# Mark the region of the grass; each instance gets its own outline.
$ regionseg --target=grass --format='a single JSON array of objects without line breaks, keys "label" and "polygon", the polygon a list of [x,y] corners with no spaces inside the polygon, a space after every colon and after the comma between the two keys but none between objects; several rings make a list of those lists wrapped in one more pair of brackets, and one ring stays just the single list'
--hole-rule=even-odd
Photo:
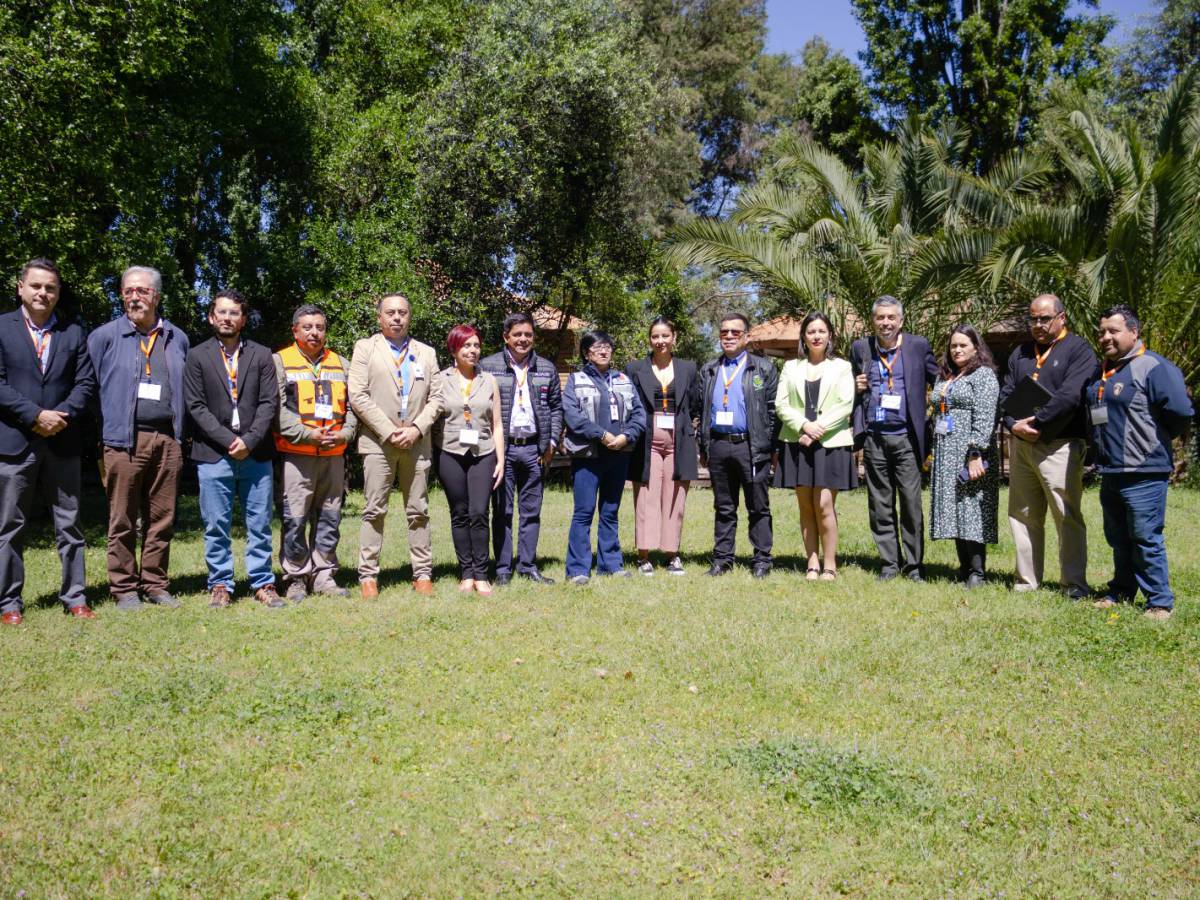
[{"label": "grass", "polygon": [[[437,596],[419,600],[404,583],[407,555],[394,503],[379,601],[317,599],[277,612],[246,602],[215,612],[204,603],[202,544],[194,498],[185,498],[171,565],[185,608],[122,614],[102,603],[97,622],[70,621],[53,603],[57,565],[44,530],[28,551],[27,625],[0,633],[6,696],[0,717],[0,896],[275,896],[773,894],[824,895],[1193,896],[1200,892],[1200,824],[1198,619],[1200,517],[1194,492],[1172,492],[1167,529],[1180,608],[1169,623],[1148,623],[1131,607],[1102,613],[1049,592],[1011,593],[1012,543],[992,549],[996,585],[968,594],[943,579],[923,586],[875,583],[863,493],[841,497],[844,568],[837,584],[804,583],[795,504],[785,492],[773,494],[778,571],[761,583],[742,570],[716,581],[700,577],[711,542],[711,494],[692,494],[685,538],[689,575],[565,587],[561,580],[570,497],[559,490],[547,496],[541,544],[555,587],[518,583],[486,601],[458,596],[444,497],[433,496]],[[1109,571],[1095,490],[1087,492],[1091,579],[1100,585]],[[89,578],[102,598],[104,564],[100,509],[89,515]],[[342,561],[353,564],[361,499],[352,495],[345,520]],[[953,546],[936,542],[927,554],[934,578],[951,573]],[[627,494],[621,534],[633,534]]]}]

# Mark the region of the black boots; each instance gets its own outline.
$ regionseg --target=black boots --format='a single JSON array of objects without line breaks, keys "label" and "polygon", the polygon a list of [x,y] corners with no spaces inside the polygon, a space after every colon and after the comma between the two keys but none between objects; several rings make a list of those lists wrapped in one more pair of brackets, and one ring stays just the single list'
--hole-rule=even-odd
[{"label": "black boots", "polygon": [[986,545],[980,542],[956,539],[955,543],[959,561],[959,576],[968,588],[973,588],[983,585],[985,581]]}]

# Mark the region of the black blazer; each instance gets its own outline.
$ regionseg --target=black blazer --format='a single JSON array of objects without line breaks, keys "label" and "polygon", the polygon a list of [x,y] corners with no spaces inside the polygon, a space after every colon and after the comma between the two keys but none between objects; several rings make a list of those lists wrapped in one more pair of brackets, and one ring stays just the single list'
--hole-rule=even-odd
[{"label": "black blazer", "polygon": [[[939,367],[927,339],[904,331],[901,353],[905,382],[905,408],[907,413],[909,436],[917,452],[919,463],[924,464],[929,440],[927,414],[927,392],[938,376]],[[872,336],[854,341],[851,350],[851,360],[855,376],[866,373],[874,358],[876,338]],[[866,434],[866,418],[867,392],[858,394],[852,418],[855,436]]]},{"label": "black blazer", "polygon": [[[676,401],[675,426],[674,430],[675,448],[673,480],[690,480],[698,479],[698,445],[692,419],[700,416],[701,400],[696,364],[674,356],[674,390]],[[627,477],[632,481],[642,483],[648,482],[650,471],[650,459],[655,411],[654,395],[659,383],[654,373],[651,359],[648,355],[627,365],[626,373],[635,385],[647,414],[647,426],[632,454]]]},{"label": "black blazer", "polygon": [[[43,441],[52,452],[64,456],[79,456],[81,441],[79,419],[96,392],[96,380],[83,329],[76,321],[65,321],[60,315],[52,329],[46,371],[42,373],[21,309],[0,315],[0,456],[24,454],[34,442]],[[63,431],[48,440],[37,435],[31,430],[38,413],[46,409],[66,412],[70,421]]]},{"label": "black blazer", "polygon": [[236,435],[230,428],[233,408],[220,342],[214,337],[191,349],[187,357],[184,374],[185,405],[191,422],[192,449],[190,458],[197,463],[215,462],[228,456],[228,446],[240,435],[256,461],[272,458],[274,446],[271,431],[278,404],[278,384],[272,354],[266,347],[251,341],[244,341],[238,368],[238,405],[241,431]]}]

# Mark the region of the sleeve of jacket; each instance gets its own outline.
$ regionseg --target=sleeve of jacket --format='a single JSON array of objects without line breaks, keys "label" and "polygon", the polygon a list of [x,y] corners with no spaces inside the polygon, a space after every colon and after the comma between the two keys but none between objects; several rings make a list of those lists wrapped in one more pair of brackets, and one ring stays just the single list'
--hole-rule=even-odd
[{"label": "sleeve of jacket", "polygon": [[575,393],[575,372],[568,377],[565,390],[562,395],[563,414],[565,423],[565,429],[573,434],[589,440],[597,440],[603,437],[604,429],[586,417],[583,412]]},{"label": "sleeve of jacket", "polygon": [[278,381],[271,354],[264,347],[257,352],[257,361],[259,382],[259,392],[254,417],[248,430],[242,434],[242,438],[247,447],[253,450],[260,446],[264,440],[270,440],[272,426],[279,406]]},{"label": "sleeve of jacket", "polygon": [[[1018,350],[1014,349],[1008,359],[1005,373],[999,391],[997,403],[999,408],[1003,407],[1009,397],[1015,389],[1017,381],[1016,372],[1018,357]],[[1007,415],[1003,415],[1002,420],[1006,429],[1011,430],[1015,422],[1014,417]]]},{"label": "sleeve of jacket", "polygon": [[77,418],[89,408],[97,391],[97,381],[94,367],[80,327],[80,339],[76,348],[75,371],[75,382],[66,399],[55,408],[59,411],[64,412],[73,419]]},{"label": "sleeve of jacket", "polygon": [[1075,408],[1084,402],[1084,390],[1096,366],[1096,356],[1086,342],[1080,341],[1074,345],[1074,349],[1067,360],[1067,370],[1061,385],[1047,402],[1034,415],[1036,427],[1043,432],[1043,437],[1051,438],[1055,435],[1044,426],[1057,418],[1068,415]]},{"label": "sleeve of jacket", "polygon": [[[345,436],[347,444],[357,436],[359,420],[352,406],[347,402],[342,432]],[[339,355],[338,358],[343,370],[348,373],[350,368],[350,362]],[[281,384],[279,405],[281,410],[284,402],[284,397],[283,393],[284,385]],[[282,381],[283,377],[281,363],[276,369],[278,378]]]},{"label": "sleeve of jacket", "polygon": [[[285,369],[282,360],[277,353],[272,356],[276,376],[277,398],[277,410],[275,420],[275,429],[284,440],[292,444],[303,444],[315,445],[317,441],[314,435],[314,431],[303,424],[298,414],[287,408],[286,403],[287,382]],[[347,414],[348,418],[350,414],[349,408]]]},{"label": "sleeve of jacket", "polygon": [[445,385],[446,381],[440,370],[432,373],[426,403],[417,417],[413,420],[413,424],[418,428],[422,435],[425,435],[449,408]]},{"label": "sleeve of jacket", "polygon": [[18,420],[27,428],[31,428],[34,424],[40,411],[39,407],[29,399],[8,384],[7,357],[2,341],[0,343],[0,408]]},{"label": "sleeve of jacket", "polygon": [[924,364],[926,388],[931,387],[937,379],[940,371],[940,367],[932,351],[932,348],[927,339],[923,339],[925,345]]},{"label": "sleeve of jacket", "polygon": [[184,390],[185,408],[194,426],[199,433],[219,446],[227,448],[231,445],[237,436],[227,427],[220,423],[210,409],[204,386],[204,369],[200,358],[202,351],[197,349],[190,352],[186,358],[183,378]]},{"label": "sleeve of jacket", "polygon": [[1173,438],[1180,437],[1187,429],[1191,423],[1195,414],[1192,402],[1188,396],[1185,382],[1179,369],[1172,364],[1163,362],[1150,371],[1147,381],[1150,406],[1163,429]]},{"label": "sleeve of jacket", "polygon": [[707,366],[703,364],[698,364],[696,376],[698,399],[698,403],[695,409],[695,417],[699,420],[697,429],[698,449],[700,455],[707,459],[710,440],[709,425],[706,415],[705,404],[711,395],[711,386],[708,381],[707,372]]},{"label": "sleeve of jacket", "polygon": [[991,444],[996,420],[997,399],[999,392],[999,385],[995,376],[989,369],[981,367],[979,376],[973,379],[974,403],[972,414],[971,431],[969,437],[969,447],[982,453],[987,451]]},{"label": "sleeve of jacket", "polygon": [[776,395],[778,390],[779,374],[774,364],[768,359],[764,357],[762,366],[764,382],[764,395],[766,402],[768,432],[771,436],[772,444],[778,439],[780,423],[776,413]]},{"label": "sleeve of jacket", "polygon": [[646,432],[647,426],[647,413],[635,381],[631,378],[635,389],[631,392],[632,404],[623,432],[631,445],[635,445]]},{"label": "sleeve of jacket", "polygon": [[693,419],[699,419],[702,412],[702,404],[703,396],[700,385],[700,366],[693,366],[687,393],[688,410]]},{"label": "sleeve of jacket", "polygon": [[792,405],[790,395],[791,385],[799,367],[794,360],[790,360],[784,366],[779,378],[774,400],[775,413],[781,426],[785,425],[794,430],[801,431],[805,420],[804,415]]},{"label": "sleeve of jacket", "polygon": [[560,446],[562,442],[562,434],[564,426],[564,408],[563,397],[557,370],[552,368],[552,376],[549,383],[547,393],[547,404],[550,411],[550,440],[553,445]]},{"label": "sleeve of jacket", "polygon": [[360,422],[365,423],[381,440],[386,441],[395,429],[396,425],[378,406],[370,396],[369,373],[369,365],[372,352],[371,345],[372,339],[364,339],[356,342],[352,355],[348,380],[348,394],[350,403]]},{"label": "sleeve of jacket", "polygon": [[819,411],[817,422],[828,430],[848,425],[853,410],[855,398],[855,381],[852,367],[847,364],[841,371],[827,395],[825,407]]}]

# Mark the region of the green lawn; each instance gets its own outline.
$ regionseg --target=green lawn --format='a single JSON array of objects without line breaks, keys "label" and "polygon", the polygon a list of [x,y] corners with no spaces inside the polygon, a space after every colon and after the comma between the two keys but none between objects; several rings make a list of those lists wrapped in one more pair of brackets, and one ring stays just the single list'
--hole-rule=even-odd
[{"label": "green lawn", "polygon": [[[1103,613],[1048,592],[1010,592],[1011,542],[992,551],[997,585],[968,594],[942,579],[923,586],[875,583],[863,492],[841,497],[845,567],[837,584],[807,584],[797,575],[799,534],[794,503],[784,491],[773,494],[778,569],[761,583],[742,570],[717,581],[701,577],[711,542],[711,494],[693,493],[685,539],[689,576],[561,586],[569,495],[548,494],[541,544],[558,586],[514,585],[486,601],[457,595],[444,497],[432,497],[438,596],[419,600],[407,586],[401,515],[394,503],[380,601],[318,599],[275,612],[247,602],[216,612],[205,603],[201,531],[193,497],[185,500],[172,563],[185,608],[122,614],[101,603],[95,623],[70,620],[53,603],[57,569],[46,533],[28,550],[30,610],[25,627],[0,631],[0,659],[8,682],[0,723],[0,897],[80,896],[607,895],[673,894],[1175,896],[1200,894],[1199,653],[1200,517],[1194,492],[1171,495],[1168,532],[1180,609],[1169,623],[1148,623],[1131,607]],[[1095,490],[1088,491],[1092,580],[1099,585],[1109,570]],[[102,598],[104,555],[99,510],[89,517],[89,577]],[[344,528],[343,563],[353,564],[361,499],[352,496]],[[939,542],[928,552],[932,576],[948,576],[954,547]],[[621,533],[633,535],[628,494]]]}]

